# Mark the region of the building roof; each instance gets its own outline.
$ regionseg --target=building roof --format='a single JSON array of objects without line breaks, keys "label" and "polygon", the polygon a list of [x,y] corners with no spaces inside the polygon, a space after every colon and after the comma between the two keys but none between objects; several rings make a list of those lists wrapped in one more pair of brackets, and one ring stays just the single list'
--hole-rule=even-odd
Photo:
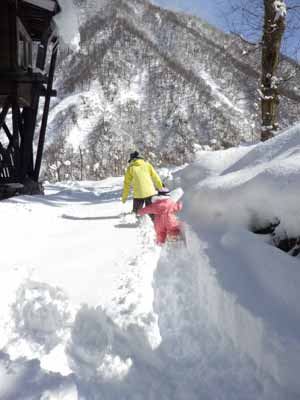
[{"label": "building roof", "polygon": [[44,33],[49,29],[53,31],[55,30],[55,25],[51,23],[54,16],[61,11],[61,9],[57,0],[18,0],[18,14],[32,39],[35,40],[40,41]]}]

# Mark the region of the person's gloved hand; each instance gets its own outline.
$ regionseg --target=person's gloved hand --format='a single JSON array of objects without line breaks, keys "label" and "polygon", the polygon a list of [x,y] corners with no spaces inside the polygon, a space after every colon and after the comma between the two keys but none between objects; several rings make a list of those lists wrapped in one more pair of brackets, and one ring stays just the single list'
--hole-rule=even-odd
[{"label": "person's gloved hand", "polygon": [[165,195],[171,192],[170,191],[166,186],[163,186],[161,190],[160,188],[158,191],[158,194],[163,195]]}]

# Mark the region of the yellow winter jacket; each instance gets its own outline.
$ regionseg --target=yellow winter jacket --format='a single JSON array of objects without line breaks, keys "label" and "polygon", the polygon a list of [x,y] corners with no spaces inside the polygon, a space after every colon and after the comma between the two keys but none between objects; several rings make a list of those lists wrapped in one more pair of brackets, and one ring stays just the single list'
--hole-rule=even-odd
[{"label": "yellow winter jacket", "polygon": [[130,189],[132,183],[133,185],[133,198],[141,199],[153,196],[156,192],[155,185],[157,189],[161,189],[163,186],[161,180],[151,164],[147,162],[142,159],[137,159],[132,161],[126,171],[124,182],[124,186],[122,198],[122,202],[125,203],[127,199]]}]

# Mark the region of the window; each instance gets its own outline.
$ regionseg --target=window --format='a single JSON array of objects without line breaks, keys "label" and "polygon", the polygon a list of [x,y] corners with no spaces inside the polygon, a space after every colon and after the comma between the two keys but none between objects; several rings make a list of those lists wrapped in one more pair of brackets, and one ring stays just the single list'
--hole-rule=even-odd
[{"label": "window", "polygon": [[21,22],[18,18],[17,25],[17,37],[18,43],[17,47],[18,57],[18,66],[23,69],[27,70],[32,67],[32,42],[30,37],[25,28]]}]

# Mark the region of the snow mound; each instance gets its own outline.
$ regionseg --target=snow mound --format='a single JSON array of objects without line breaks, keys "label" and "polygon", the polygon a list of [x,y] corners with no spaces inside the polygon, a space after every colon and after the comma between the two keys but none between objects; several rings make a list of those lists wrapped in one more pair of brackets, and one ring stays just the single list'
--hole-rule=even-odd
[{"label": "snow mound", "polygon": [[190,189],[201,181],[208,177],[211,177],[219,175],[233,164],[245,156],[254,146],[242,147],[228,149],[225,151],[198,151],[195,155],[195,159],[194,163],[188,165],[184,168],[175,172],[173,175],[179,186],[182,185],[183,189]]},{"label": "snow mound", "polygon": [[[147,347],[156,348],[160,342],[160,337],[157,325],[157,318],[153,311],[153,291],[152,284],[153,275],[160,253],[160,249],[155,244],[155,238],[153,224],[148,216],[138,217],[139,233],[139,251],[137,255],[129,257],[126,263],[128,267],[125,274],[122,274],[116,286],[113,297],[107,303],[105,307],[108,314],[120,328],[136,336],[137,341]],[[124,259],[122,263],[124,269]]]},{"label": "snow mound", "polygon": [[[300,391],[298,373],[300,365],[299,259],[293,258],[269,244],[266,238],[249,231],[249,225],[272,221],[276,217],[289,233],[296,232],[299,170],[299,126],[264,144],[217,152],[198,153],[196,163],[176,172],[175,183],[182,177],[186,180],[183,212],[180,217],[186,222],[186,242],[170,242],[161,248],[156,246],[153,225],[148,216],[138,219],[118,201],[123,180],[111,178],[101,182],[64,183],[49,186],[45,197],[21,197],[3,202],[2,218],[11,233],[17,232],[21,222],[25,230],[17,238],[22,250],[12,261],[10,235],[3,235],[1,279],[5,284],[1,290],[0,337],[4,353],[0,353],[0,400],[71,399],[101,400],[130,399],[197,400],[201,399],[236,400],[298,400]],[[31,226],[40,227],[41,219],[47,226],[47,242],[42,237],[36,252],[32,252]],[[294,211],[295,222],[290,219]]]},{"label": "snow mound", "polygon": [[45,283],[29,281],[22,285],[17,292],[15,304],[13,306],[13,313],[15,324],[16,333],[21,337],[25,338],[31,342],[42,346],[46,353],[52,350],[60,341],[70,321],[70,312],[67,297],[61,289],[52,287]]},{"label": "snow mound", "polygon": [[80,377],[86,379],[107,380],[111,380],[115,379],[120,380],[128,373],[132,363],[129,357],[124,361],[118,356],[112,354],[113,348],[116,342],[115,333],[116,328],[111,320],[108,318],[100,307],[96,309],[83,306],[79,311],[76,316],[75,322],[72,331],[71,340],[68,346],[67,350],[71,367]]},{"label": "snow mound", "polygon": [[[300,392],[297,371],[300,366],[300,348],[298,339],[300,332],[299,294],[300,276],[299,261],[271,246],[266,238],[248,231],[254,228],[264,227],[279,221],[278,231],[284,231],[288,237],[296,237],[300,235],[299,195],[300,181],[300,126],[296,126],[271,140],[254,146],[228,150],[218,152],[218,162],[212,157],[200,153],[196,162],[178,174],[185,178],[189,177],[194,184],[185,189],[185,216],[195,234],[192,251],[195,258],[191,263],[196,263],[205,282],[198,280],[198,289],[201,294],[199,301],[209,320],[222,337],[231,340],[234,348],[251,359],[255,366],[293,398]],[[193,278],[196,283],[198,275]]]},{"label": "snow mound", "polygon": [[[240,306],[232,295],[221,288],[215,275],[215,270],[211,267],[209,259],[194,233],[188,232],[188,248],[165,248],[157,268],[153,285],[155,294],[154,309],[158,316],[159,327],[162,340],[160,351],[166,356],[170,363],[169,372],[173,376],[178,376],[185,387],[189,387],[190,398],[210,398],[213,392],[212,398],[225,399],[238,399],[243,391],[243,399],[264,398],[281,398],[277,393],[279,387],[274,381],[267,368],[261,368],[261,360],[250,359],[256,355],[261,356],[261,322]],[[198,393],[198,397],[193,397],[191,393]]]},{"label": "snow mound", "polygon": [[[281,230],[289,237],[296,237],[300,235],[300,218],[298,202],[300,194],[300,126],[298,125],[267,142],[258,144],[254,147],[246,148],[246,154],[237,161],[232,163],[217,176],[207,177],[203,176],[201,158],[196,165],[198,172],[198,184],[187,193],[189,206],[188,212],[190,221],[195,219],[202,224],[217,224],[238,225],[248,228],[259,228],[279,220]],[[188,176],[190,172],[195,182],[195,167],[187,167],[184,173],[184,177]],[[232,155],[223,150],[222,156],[232,162]],[[241,151],[237,149],[237,156]],[[206,166],[206,159],[203,164]]]},{"label": "snow mound", "polygon": [[38,360],[27,360],[24,358],[20,358],[14,361],[9,358],[7,354],[0,352],[0,396],[1,400],[33,400],[37,399],[44,400],[79,400],[76,384],[72,381],[71,377],[62,377],[58,374],[49,373],[42,370],[40,367]]},{"label": "snow mound", "polygon": [[149,217],[142,217],[138,221],[135,215],[127,214],[121,217],[122,225],[130,226],[138,223],[139,237],[139,253],[134,257],[129,257],[127,261],[123,260],[121,266],[124,270],[124,264],[128,265],[123,276],[116,283],[113,298],[108,300],[104,306],[95,308],[84,306],[78,311],[72,328],[71,339],[67,347],[69,363],[73,371],[85,381],[92,381],[97,383],[106,382],[111,383],[124,380],[133,366],[133,358],[143,359],[151,363],[152,351],[160,344],[160,337],[157,325],[157,318],[153,311],[153,290],[151,285],[154,268],[156,264],[153,260],[158,259],[160,250],[154,243],[153,225]]}]

